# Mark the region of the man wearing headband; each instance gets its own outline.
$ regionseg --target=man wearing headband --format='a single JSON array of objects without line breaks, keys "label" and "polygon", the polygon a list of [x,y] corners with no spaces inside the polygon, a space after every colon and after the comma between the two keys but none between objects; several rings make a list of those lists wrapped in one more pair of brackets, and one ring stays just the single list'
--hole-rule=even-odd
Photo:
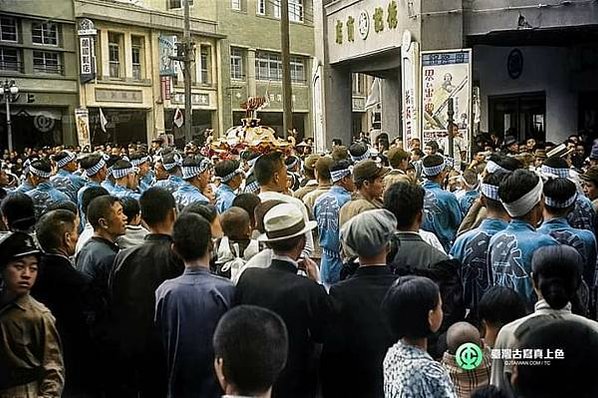
[{"label": "man wearing headband", "polygon": [[449,252],[452,243],[456,235],[456,232],[462,220],[462,216],[459,204],[454,194],[441,188],[441,184],[445,179],[448,172],[445,160],[442,156],[437,154],[427,156],[422,160],[423,168],[423,174],[426,179],[422,187],[426,190],[424,204],[425,217],[422,226],[423,230],[434,233],[438,238],[443,246],[445,252]]},{"label": "man wearing headband", "polygon": [[586,283],[592,290],[595,286],[596,260],[597,256],[596,239],[593,232],[587,230],[574,228],[570,226],[567,217],[575,207],[576,199],[579,194],[574,183],[568,179],[560,178],[546,180],[543,188],[544,194],[544,221],[538,232],[546,234],[552,237],[559,243],[571,246],[577,250],[584,261],[583,268],[583,276]]},{"label": "man wearing headband", "polygon": [[182,164],[182,177],[185,181],[173,195],[177,203],[180,210],[189,204],[198,202],[204,204],[209,204],[209,199],[202,193],[210,181],[210,163],[208,159],[198,155],[194,155],[186,157]]},{"label": "man wearing headband", "polygon": [[52,174],[51,173],[52,169],[48,160],[41,159],[32,162],[29,167],[29,173],[28,180],[35,188],[26,193],[33,199],[34,203],[36,216],[37,220],[47,211],[48,207],[54,204],[63,202],[70,201],[69,197],[55,188],[49,180]]},{"label": "man wearing headband", "polygon": [[17,192],[25,193],[33,189],[34,187],[29,180],[29,173],[30,175],[29,167],[32,161],[38,160],[36,158],[28,158],[23,163],[21,182],[19,186],[14,190]]},{"label": "man wearing headband", "polygon": [[[582,229],[586,229],[594,232],[596,227],[595,222],[596,215],[591,202],[585,195],[578,195],[577,196],[573,210],[568,214],[567,219],[569,223],[573,228]],[[571,170],[567,161],[559,156],[552,156],[547,159],[541,167],[541,174],[547,178],[566,178],[572,181],[577,185],[576,180],[571,178]],[[583,192],[581,186],[577,187],[579,192]]]},{"label": "man wearing headband", "polygon": [[107,191],[111,193],[114,188],[115,184],[115,179],[112,173],[113,168],[116,162],[120,161],[121,157],[117,155],[110,155],[106,161],[107,172],[105,180],[100,185],[107,190]]},{"label": "man wearing headband", "polygon": [[143,192],[151,187],[154,182],[154,175],[151,169],[151,157],[143,152],[138,154],[132,155],[130,157],[130,161],[133,166],[138,169],[139,186],[139,190]]},{"label": "man wearing headband", "polygon": [[231,207],[236,196],[236,192],[242,184],[244,177],[244,173],[241,169],[240,161],[234,160],[225,160],[215,164],[215,175],[220,178],[221,183],[216,192],[217,199],[216,202],[216,207],[219,213],[222,214]]},{"label": "man wearing headband", "polygon": [[321,278],[323,283],[328,286],[340,281],[340,272],[342,268],[341,246],[339,237],[340,231],[339,224],[340,210],[345,204],[351,200],[351,194],[355,187],[352,178],[352,168],[351,163],[347,160],[339,160],[330,165],[329,173],[333,184],[329,191],[318,197],[313,208],[313,213],[318,224],[319,240],[320,247],[322,248],[321,269]]},{"label": "man wearing headband", "polygon": [[528,307],[532,308],[537,298],[534,292],[531,277],[531,263],[533,254],[538,248],[558,244],[555,240],[547,235],[537,232],[536,227],[542,219],[543,207],[543,187],[542,180],[534,173],[528,170],[516,170],[500,183],[498,193],[501,202],[512,219],[507,228],[492,237],[488,248],[489,264],[492,274],[491,278],[492,284],[511,288],[518,292],[527,302]]},{"label": "man wearing headband", "polygon": [[78,192],[85,184],[85,179],[73,173],[78,170],[77,161],[77,155],[68,151],[62,151],[52,158],[58,169],[57,173],[50,180],[56,189],[66,194],[72,202],[77,203],[77,196]]},{"label": "man wearing headband", "polygon": [[169,176],[165,179],[159,180],[153,186],[158,187],[168,190],[173,195],[185,182],[182,177],[181,167],[182,163],[182,157],[178,152],[173,150],[173,151],[167,153],[163,153],[161,160],[156,166],[160,165]]},{"label": "man wearing headband", "polygon": [[458,236],[451,250],[450,255],[462,264],[460,275],[466,308],[472,310],[476,309],[479,302],[486,291],[492,286],[489,282],[491,276],[488,271],[487,263],[489,242],[492,236],[506,228],[510,219],[503,206],[498,195],[499,185],[508,174],[499,172],[486,175],[480,187],[481,195],[480,200],[481,204],[486,210],[486,216],[478,227]]},{"label": "man wearing headband", "polygon": [[22,232],[14,232],[0,239],[0,278],[2,285],[0,292],[0,371],[0,397],[60,397],[64,386],[65,372],[59,335],[55,325],[55,319],[48,308],[31,297],[30,290],[36,282],[40,252],[31,236]]},{"label": "man wearing headband", "polygon": [[480,195],[478,188],[479,188],[480,182],[478,175],[475,171],[471,169],[466,169],[461,176],[462,180],[462,184],[465,192],[458,200],[463,216],[467,214],[474,202]]},{"label": "man wearing headband", "polygon": [[124,160],[120,160],[115,163],[112,169],[112,175],[116,181],[114,187],[110,193],[111,195],[121,199],[125,197],[130,197],[139,201],[140,195],[137,191],[139,183],[138,174],[137,176],[138,170],[128,161]]}]

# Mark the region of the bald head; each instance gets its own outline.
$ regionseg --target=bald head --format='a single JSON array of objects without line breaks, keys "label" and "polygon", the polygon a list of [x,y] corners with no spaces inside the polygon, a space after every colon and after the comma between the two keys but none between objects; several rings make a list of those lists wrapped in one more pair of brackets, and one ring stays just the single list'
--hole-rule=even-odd
[{"label": "bald head", "polygon": [[447,345],[449,353],[454,355],[459,347],[463,344],[468,343],[473,343],[481,347],[482,346],[481,342],[480,333],[476,327],[467,322],[459,322],[454,324],[448,329],[446,337],[447,341]]}]

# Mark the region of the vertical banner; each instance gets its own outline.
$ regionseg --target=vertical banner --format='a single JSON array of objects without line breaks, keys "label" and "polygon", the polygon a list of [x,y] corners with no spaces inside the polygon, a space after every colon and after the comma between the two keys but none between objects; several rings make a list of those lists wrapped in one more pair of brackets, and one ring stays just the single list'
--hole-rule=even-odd
[{"label": "vertical banner", "polygon": [[75,122],[77,131],[78,143],[82,148],[91,144],[89,126],[89,116],[88,109],[84,108],[75,108]]},{"label": "vertical banner", "polygon": [[162,99],[163,101],[167,100],[171,100],[171,93],[172,95],[171,87],[171,77],[169,76],[161,76],[161,93]]},{"label": "vertical banner", "polygon": [[[317,59],[313,59],[312,69],[314,72],[312,77],[313,115],[313,133],[314,143],[317,153],[323,152],[327,146],[325,141],[323,121],[322,91],[321,76],[321,67]],[[266,101],[269,101],[268,97]]]},{"label": "vertical banner", "polygon": [[176,36],[159,36],[158,40],[159,42],[159,58],[160,66],[159,72],[160,76],[176,76],[175,65],[175,61],[170,57],[176,55]]},{"label": "vertical banner", "polygon": [[[421,80],[422,138],[423,144],[432,140],[437,140],[441,147],[448,142],[447,131],[448,118],[447,114],[449,99],[453,98],[454,108],[454,122],[458,129],[459,137],[455,137],[455,147],[460,146],[459,151],[468,151],[471,142],[472,108],[471,57],[471,49],[461,49],[459,50],[433,51],[425,51],[421,53]],[[446,154],[449,150],[445,148]]]},{"label": "vertical banner", "polygon": [[88,19],[82,19],[79,23],[78,35],[79,39],[80,69],[80,83],[84,84],[96,79],[95,39],[97,32],[92,21]]},{"label": "vertical banner", "polygon": [[402,61],[401,59],[402,82],[402,116],[403,138],[405,147],[408,147],[412,138],[417,138],[421,139],[420,132],[420,127],[418,122],[420,113],[419,90],[419,46],[417,42],[412,42],[410,32],[406,29],[403,36],[403,42],[401,47]]}]

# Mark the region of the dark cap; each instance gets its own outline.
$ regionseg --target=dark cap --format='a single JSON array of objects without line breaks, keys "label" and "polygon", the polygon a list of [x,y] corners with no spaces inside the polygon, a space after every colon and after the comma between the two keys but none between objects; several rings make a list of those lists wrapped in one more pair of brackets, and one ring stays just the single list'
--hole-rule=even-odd
[{"label": "dark cap", "polygon": [[518,143],[515,137],[513,136],[506,136],[504,142],[505,147],[511,146],[512,145]]},{"label": "dark cap", "polygon": [[0,253],[2,253],[0,260],[0,266],[3,266],[14,260],[30,255],[34,255],[39,256],[41,253],[34,240],[29,234],[22,232],[12,232],[0,237]]},{"label": "dark cap", "polygon": [[598,166],[592,166],[583,174],[579,176],[582,180],[594,183],[594,184],[598,185]]},{"label": "dark cap", "polygon": [[354,167],[353,172],[353,178],[355,182],[361,182],[378,178],[378,177],[382,177],[389,173],[390,169],[385,167],[381,166],[373,160],[369,159],[358,162]]}]

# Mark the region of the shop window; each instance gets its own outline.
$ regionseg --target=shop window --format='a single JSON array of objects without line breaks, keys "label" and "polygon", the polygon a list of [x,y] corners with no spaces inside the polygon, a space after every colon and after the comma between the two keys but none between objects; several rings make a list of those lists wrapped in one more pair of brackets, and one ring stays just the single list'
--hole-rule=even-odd
[{"label": "shop window", "polygon": [[521,141],[532,138],[538,141],[544,141],[546,137],[546,96],[544,92],[538,93],[527,93],[504,96],[488,96],[489,122],[489,129],[500,137],[504,137],[504,135],[511,135]]},{"label": "shop window", "polygon": [[33,51],[33,70],[37,72],[55,74],[62,74],[62,66],[60,60],[60,54],[55,52],[39,51]]},{"label": "shop window", "polygon": [[132,71],[134,80],[142,80],[144,76],[143,69],[144,43],[144,38],[139,36],[131,36],[132,46]]},{"label": "shop window", "polygon": [[38,44],[56,46],[58,45],[58,29],[57,24],[53,23],[32,23],[32,43]]},{"label": "shop window", "polygon": [[241,80],[244,79],[243,56],[243,50],[236,48],[231,48],[231,56],[230,58],[231,62],[230,66],[231,72],[231,79]]},{"label": "shop window", "polygon": [[7,71],[22,72],[22,64],[20,61],[20,55],[19,50],[14,48],[0,47],[0,70]]},{"label": "shop window", "polygon": [[18,42],[18,36],[17,23],[16,19],[10,17],[6,17],[2,16],[0,19],[0,41],[14,42]]},{"label": "shop window", "polygon": [[[185,0],[168,0],[168,5],[169,9],[180,9],[184,7],[184,3],[182,2]],[[189,4],[189,6],[192,6],[193,4],[193,0],[187,0]]]},{"label": "shop window", "polygon": [[121,77],[121,67],[120,63],[121,57],[121,47],[122,35],[117,33],[109,32],[108,36],[109,44],[109,76],[112,78],[117,78]]}]

